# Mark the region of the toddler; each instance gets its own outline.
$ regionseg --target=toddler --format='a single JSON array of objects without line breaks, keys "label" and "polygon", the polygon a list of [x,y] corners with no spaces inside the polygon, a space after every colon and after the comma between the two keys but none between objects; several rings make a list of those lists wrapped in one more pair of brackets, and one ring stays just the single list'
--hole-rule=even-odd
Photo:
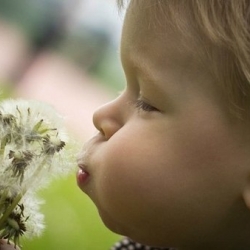
[{"label": "toddler", "polygon": [[[121,40],[120,55],[127,83],[125,90],[114,100],[100,108],[94,113],[93,120],[94,124],[99,131],[85,146],[79,158],[78,185],[94,202],[105,225],[111,230],[128,238],[112,249],[167,249],[171,247],[179,250],[250,249],[250,28],[250,1],[246,0],[131,0],[126,13]],[[133,244],[130,239],[138,243]]]},{"label": "toddler", "polygon": [[[105,225],[111,230],[127,237],[112,248],[125,250],[142,249],[216,250],[250,250],[250,28],[250,0],[131,0],[127,9],[123,28],[120,51],[121,59],[127,82],[126,88],[116,99],[97,110],[93,117],[94,124],[99,131],[85,146],[78,159],[79,169],[77,176],[78,185],[94,202]],[[123,5],[121,0],[118,5]]]}]

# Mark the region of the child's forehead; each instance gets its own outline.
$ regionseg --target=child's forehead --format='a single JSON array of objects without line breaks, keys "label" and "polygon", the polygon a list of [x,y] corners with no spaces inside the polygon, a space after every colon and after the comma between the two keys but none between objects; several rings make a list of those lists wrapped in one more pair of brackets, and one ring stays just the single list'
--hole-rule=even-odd
[{"label": "child's forehead", "polygon": [[[176,32],[178,31],[181,35],[186,36],[190,38],[195,38],[194,34],[200,31],[194,17],[194,13],[188,9],[188,5],[182,4],[182,0],[178,1],[165,1],[157,0],[154,1],[150,0],[131,0],[127,12],[127,19],[137,18],[136,19],[138,26],[142,25],[147,28],[148,32],[156,32],[158,36],[165,33],[164,31],[171,30]],[[178,2],[178,4],[174,3]]]},{"label": "child's forehead", "polygon": [[129,26],[131,36],[131,40],[136,39],[140,35],[145,37],[144,43],[148,43],[149,34],[159,41],[163,41],[162,45],[173,38],[173,39],[178,40],[174,45],[182,49],[184,48],[191,51],[198,46],[202,39],[204,44],[205,40],[199,37],[202,36],[196,28],[194,22],[190,18],[188,14],[181,10],[178,14],[166,4],[161,3],[161,1],[157,1],[145,0],[141,1],[135,0],[131,0],[128,8],[124,24],[124,31],[128,23],[133,24]]},{"label": "child's forehead", "polygon": [[148,8],[149,4],[141,6],[136,1],[131,3],[128,9],[123,29],[123,34],[121,44],[121,57],[123,65],[126,69],[133,68],[140,72],[151,72],[151,75],[158,75],[153,73],[156,64],[158,65],[157,69],[164,73],[168,67],[168,69],[176,67],[177,64],[182,71],[188,71],[192,67],[202,72],[207,71],[207,67],[204,66],[208,63],[207,58],[200,52],[202,47],[196,48],[198,47],[193,40],[193,36],[190,36],[190,32],[186,35],[185,35],[165,17],[163,12],[161,12],[162,17],[156,15],[152,10]]}]

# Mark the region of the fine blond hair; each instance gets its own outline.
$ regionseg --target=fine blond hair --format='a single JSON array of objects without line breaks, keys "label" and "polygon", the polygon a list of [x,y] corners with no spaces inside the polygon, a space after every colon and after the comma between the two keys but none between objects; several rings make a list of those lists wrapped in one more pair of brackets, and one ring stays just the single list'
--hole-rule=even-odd
[{"label": "fine blond hair", "polygon": [[[208,45],[209,49],[207,53],[210,58],[213,70],[219,82],[225,90],[230,103],[230,110],[239,117],[250,117],[250,22],[249,18],[250,12],[250,0],[147,0],[116,0],[120,9],[128,2],[135,4],[141,8],[146,5],[146,7],[152,9],[152,12],[158,11],[164,14],[180,31],[184,32],[181,24],[189,22],[193,27],[196,33],[192,33],[193,39],[197,41],[197,37],[199,37],[199,41]],[[159,19],[163,15],[156,15]],[[158,19],[157,24],[161,23]]]}]

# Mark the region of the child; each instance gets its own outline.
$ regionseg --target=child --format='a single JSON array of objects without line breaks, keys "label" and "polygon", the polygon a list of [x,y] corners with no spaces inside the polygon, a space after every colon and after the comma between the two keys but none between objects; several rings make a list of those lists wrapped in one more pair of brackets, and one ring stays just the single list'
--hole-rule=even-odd
[{"label": "child", "polygon": [[[104,223],[110,230],[128,237],[123,245],[114,249],[165,249],[172,247],[179,250],[250,249],[250,29],[250,0],[130,0],[124,23],[121,44],[121,59],[127,82],[127,86],[121,95],[95,112],[93,118],[94,124],[99,131],[85,146],[79,160],[79,170],[77,174],[78,185],[94,202]],[[139,242],[133,245],[129,239]],[[156,246],[151,248],[142,245]]]},{"label": "child", "polygon": [[250,249],[250,58],[250,38],[249,29],[250,1],[244,0],[131,0],[126,14],[121,41],[121,58],[127,82],[127,86],[121,95],[95,112],[93,120],[99,133],[86,144],[79,158],[78,185],[94,202],[104,223],[110,230],[129,237],[112,249],[167,249],[171,247],[180,250],[243,250]]}]

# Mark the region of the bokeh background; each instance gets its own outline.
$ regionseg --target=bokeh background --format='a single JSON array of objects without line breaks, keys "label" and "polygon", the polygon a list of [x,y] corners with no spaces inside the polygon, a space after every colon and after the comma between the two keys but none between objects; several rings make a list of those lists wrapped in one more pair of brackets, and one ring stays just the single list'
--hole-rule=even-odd
[{"label": "bokeh background", "polygon": [[[49,103],[60,113],[65,117],[65,122],[71,136],[81,145],[95,133],[95,129],[92,123],[92,114],[97,107],[114,98],[124,85],[124,79],[119,58],[119,42],[123,17],[123,13],[118,13],[114,0],[0,0],[0,98],[16,98],[35,99]],[[46,201],[41,210],[45,216],[46,229],[41,237],[30,240],[22,239],[23,250],[66,250],[70,249],[95,250],[102,250],[109,249],[121,236],[114,234],[104,227],[92,202],[77,188],[75,180],[75,172],[66,178],[57,180],[40,192],[40,197]]]}]

